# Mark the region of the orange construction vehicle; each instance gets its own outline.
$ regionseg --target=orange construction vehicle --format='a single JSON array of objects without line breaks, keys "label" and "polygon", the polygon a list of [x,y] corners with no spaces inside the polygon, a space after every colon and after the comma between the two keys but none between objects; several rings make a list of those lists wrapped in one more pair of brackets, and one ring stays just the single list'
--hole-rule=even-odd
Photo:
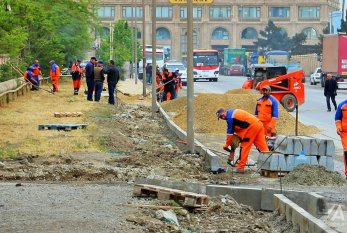
[{"label": "orange construction vehicle", "polygon": [[243,84],[242,89],[252,89],[261,90],[263,86],[269,85],[271,88],[271,95],[275,97],[283,106],[286,110],[290,112],[294,111],[296,104],[300,105],[304,103],[305,99],[305,87],[302,81],[304,77],[304,71],[302,70],[297,71],[286,74],[286,67],[282,66],[275,66],[271,64],[256,64],[251,67],[250,74],[248,74],[248,80]]}]

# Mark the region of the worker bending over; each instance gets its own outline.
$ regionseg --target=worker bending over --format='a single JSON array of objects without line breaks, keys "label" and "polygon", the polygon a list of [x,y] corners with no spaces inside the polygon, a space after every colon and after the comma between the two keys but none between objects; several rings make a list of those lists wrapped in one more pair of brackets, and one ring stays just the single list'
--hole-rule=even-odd
[{"label": "worker bending over", "polygon": [[54,60],[51,60],[50,63],[50,76],[53,88],[53,92],[58,92],[58,84],[60,77],[60,67],[56,64]]},{"label": "worker bending over", "polygon": [[345,100],[338,105],[335,115],[335,121],[337,132],[337,133],[341,138],[342,145],[344,152],[343,156],[344,160],[345,174],[347,180],[347,100]]},{"label": "worker bending over", "polygon": [[271,137],[276,135],[276,128],[275,128],[278,117],[278,103],[276,99],[271,95],[270,96],[271,90],[270,86],[266,85],[268,86],[264,86],[261,90],[262,97],[258,99],[255,111],[255,115],[262,123],[264,128],[264,132],[265,136]]},{"label": "worker bending over", "polygon": [[239,109],[231,109],[226,111],[225,109],[221,108],[216,113],[218,119],[226,120],[227,124],[227,136],[225,144],[222,148],[226,150],[232,145],[233,138],[236,134],[241,140],[240,156],[240,160],[237,166],[236,173],[244,173],[244,169],[247,163],[249,154],[252,144],[256,146],[259,151],[264,152],[268,152],[269,150],[266,142],[262,123],[253,115],[243,110]]},{"label": "worker bending over", "polygon": [[32,86],[31,90],[33,91],[34,90],[38,90],[38,84],[34,77],[33,72],[32,74],[32,69],[31,67],[27,67],[27,69],[24,73],[24,79],[26,82],[30,82],[32,85]]}]

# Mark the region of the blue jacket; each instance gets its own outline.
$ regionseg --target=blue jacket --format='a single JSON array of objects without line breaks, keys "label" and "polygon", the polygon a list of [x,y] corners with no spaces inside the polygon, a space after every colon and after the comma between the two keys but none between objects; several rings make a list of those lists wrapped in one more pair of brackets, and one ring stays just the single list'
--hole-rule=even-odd
[{"label": "blue jacket", "polygon": [[85,73],[86,79],[94,79],[94,64],[90,62],[88,62],[85,68]]}]

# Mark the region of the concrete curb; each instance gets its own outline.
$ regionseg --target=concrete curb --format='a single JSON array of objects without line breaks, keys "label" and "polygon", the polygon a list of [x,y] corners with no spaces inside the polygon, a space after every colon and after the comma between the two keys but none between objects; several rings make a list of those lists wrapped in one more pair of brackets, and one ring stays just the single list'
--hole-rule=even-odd
[{"label": "concrete curb", "polygon": [[287,223],[292,223],[294,227],[298,226],[299,232],[318,233],[335,233],[336,231],[332,229],[326,224],[322,221],[314,217],[298,205],[293,202],[286,197],[282,194],[274,194],[274,204],[275,210],[278,210],[280,214],[285,215]]},{"label": "concrete curb", "polygon": [[[201,143],[199,141],[195,140],[195,151],[199,153],[200,155],[204,156],[205,163],[205,167],[209,169],[210,171],[214,173],[218,173],[221,169],[223,169],[220,165],[218,158],[218,156],[208,149]],[[178,126],[172,121],[168,115],[164,110],[159,104],[157,101],[157,106],[160,112],[164,118],[169,128],[182,140],[186,141],[187,139],[187,133]]]}]

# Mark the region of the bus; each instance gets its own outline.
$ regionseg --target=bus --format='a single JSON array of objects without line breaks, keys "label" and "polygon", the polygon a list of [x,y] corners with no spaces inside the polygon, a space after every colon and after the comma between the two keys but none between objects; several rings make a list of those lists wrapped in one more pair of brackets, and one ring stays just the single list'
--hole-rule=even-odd
[{"label": "bus", "polygon": [[[156,49],[156,63],[159,68],[160,66],[160,68],[164,66],[164,48],[161,46],[157,46]],[[152,46],[150,45],[146,45],[145,48],[146,63],[148,64],[152,64]],[[139,63],[139,79],[142,79],[143,75],[143,60],[140,60]]]},{"label": "bus", "polygon": [[219,61],[218,50],[204,50],[200,49],[198,50],[194,50],[193,53],[193,64],[194,82],[200,79],[217,82],[219,77]]}]

